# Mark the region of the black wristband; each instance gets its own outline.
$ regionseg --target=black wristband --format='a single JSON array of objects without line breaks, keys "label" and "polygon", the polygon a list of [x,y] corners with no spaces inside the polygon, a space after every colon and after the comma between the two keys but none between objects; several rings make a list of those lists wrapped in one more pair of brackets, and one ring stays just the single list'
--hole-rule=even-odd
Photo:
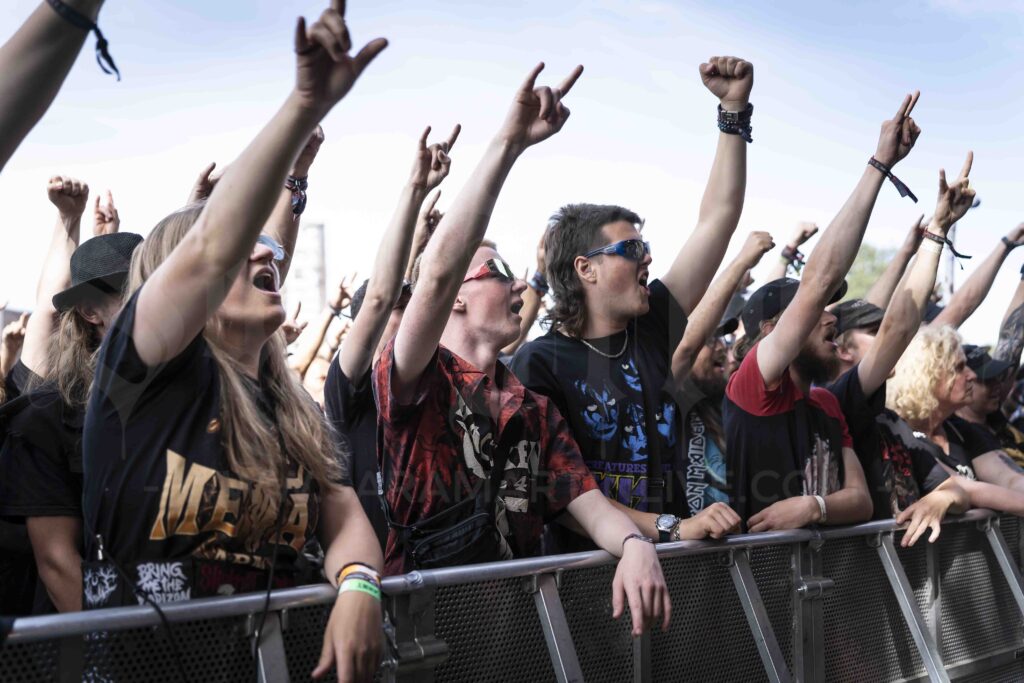
[{"label": "black wristband", "polygon": [[297,177],[289,175],[286,180],[285,187],[292,192],[291,204],[293,214],[297,216],[302,214],[306,207],[307,200],[308,176]]},{"label": "black wristband", "polygon": [[752,142],[751,134],[752,130],[750,123],[753,109],[753,105],[748,103],[745,109],[740,112],[731,112],[723,110],[720,104],[718,106],[718,128],[722,133],[734,135],[739,135],[742,139],[748,143]]},{"label": "black wristband", "polygon": [[1009,240],[1006,236],[1002,236],[1001,240],[1006,247],[1008,251],[1012,250],[1023,245],[1024,245],[1024,242],[1016,242]]},{"label": "black wristband", "polygon": [[893,174],[889,168],[872,156],[869,160],[868,164],[880,171],[896,188],[901,197],[910,197],[913,202],[917,203],[918,199],[906,185]]},{"label": "black wristband", "polygon": [[97,63],[104,73],[116,75],[117,81],[121,80],[120,73],[108,51],[108,42],[96,24],[87,17],[59,0],[47,0],[47,2],[62,19],[78,28],[95,33],[97,40],[95,47]]},{"label": "black wristband", "polygon": [[[924,228],[919,228],[923,238],[948,246],[952,254],[959,260],[968,260],[972,258],[972,256],[963,254],[957,251],[949,238],[934,233]],[[961,270],[963,268],[962,262],[960,263]]]}]

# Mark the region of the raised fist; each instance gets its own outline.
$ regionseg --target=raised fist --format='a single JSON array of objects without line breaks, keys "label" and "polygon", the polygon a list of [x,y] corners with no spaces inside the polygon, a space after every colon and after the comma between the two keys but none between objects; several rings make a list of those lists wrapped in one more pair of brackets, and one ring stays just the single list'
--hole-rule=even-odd
[{"label": "raised fist", "polygon": [[720,101],[723,110],[735,112],[743,111],[747,106],[753,83],[754,69],[752,64],[736,57],[726,56],[715,56],[699,66],[699,71],[704,84]]},{"label": "raised fist", "polygon": [[330,8],[326,9],[317,21],[307,28],[304,18],[299,18],[296,26],[294,47],[297,57],[296,95],[301,105],[321,119],[349,91],[362,72],[377,55],[387,47],[387,41],[382,38],[375,39],[363,47],[354,57],[349,55],[352,46],[348,28],[345,22],[345,0],[332,0]]},{"label": "raised fist", "polygon": [[120,224],[119,214],[112,197],[112,193],[108,190],[106,193],[106,204],[102,206],[100,195],[96,196],[94,207],[94,225],[93,232],[94,236],[118,233]]},{"label": "raised fist", "polygon": [[325,138],[323,128],[318,124],[303,148],[293,166],[291,175],[301,178],[307,176],[310,168]]},{"label": "raised fist", "polygon": [[50,178],[47,186],[48,198],[56,207],[62,219],[67,220],[75,220],[80,219],[86,207],[89,193],[89,188],[86,183],[66,176],[55,176]]},{"label": "raised fist", "polygon": [[562,129],[571,112],[562,102],[583,71],[583,66],[578,66],[555,88],[535,85],[537,77],[544,68],[544,63],[539,63],[531,72],[518,90],[499,136],[521,151],[550,137]]},{"label": "raised fist", "polygon": [[797,249],[808,241],[820,230],[814,222],[799,222],[789,245],[795,249]]},{"label": "raised fist", "polygon": [[448,155],[455,143],[461,131],[461,124],[456,124],[448,139],[428,146],[427,140],[432,127],[427,126],[418,142],[417,150],[413,168],[410,177],[410,183],[428,192],[438,186],[450,172],[451,160]]},{"label": "raised fist", "polygon": [[761,259],[763,255],[775,247],[772,237],[769,233],[762,231],[754,231],[749,234],[740,252],[740,257],[745,263],[748,269],[755,267]]},{"label": "raised fist", "polygon": [[[939,170],[939,190],[937,204],[931,225],[944,233],[970,209],[974,201],[975,191],[969,184],[969,175],[973,162],[973,152],[968,152],[967,156],[959,177],[951,184],[947,184],[947,179],[943,168]],[[1010,237],[1011,241],[1020,241],[1020,225],[1016,231],[1012,231]]]},{"label": "raised fist", "polygon": [[916,91],[912,95],[908,94],[904,99],[895,116],[882,124],[878,145],[875,155],[876,160],[890,168],[905,157],[913,147],[920,134],[921,130],[910,116],[921,92]]}]

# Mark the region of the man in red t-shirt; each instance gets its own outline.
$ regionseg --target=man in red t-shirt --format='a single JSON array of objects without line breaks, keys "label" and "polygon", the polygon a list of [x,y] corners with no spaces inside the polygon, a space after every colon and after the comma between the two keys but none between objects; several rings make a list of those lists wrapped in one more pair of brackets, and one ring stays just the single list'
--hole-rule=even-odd
[{"label": "man in red t-shirt", "polygon": [[767,283],[750,297],[741,315],[747,337],[739,344],[736,353],[743,360],[727,386],[723,415],[728,444],[727,467],[733,504],[751,532],[797,528],[814,523],[844,524],[865,521],[872,516],[872,501],[838,401],[827,390],[812,385],[826,383],[834,374],[837,366],[835,317],[824,308],[845,294],[844,278],[857,254],[876,196],[887,177],[905,191],[890,169],[909,153],[920,132],[910,115],[919,94],[907,95],[893,119],[884,121],[876,150],[852,195],[822,236],[807,263],[801,281],[783,278]]},{"label": "man in red t-shirt", "polygon": [[[558,88],[534,87],[541,65],[537,66],[518,91],[508,117],[466,185],[440,223],[422,257],[419,278],[394,340],[384,350],[372,377],[379,409],[378,438],[383,490],[391,525],[385,553],[386,572],[504,559],[536,553],[543,524],[565,510],[600,547],[621,558],[613,584],[613,615],[618,618],[628,600],[635,635],[657,620],[667,627],[671,603],[652,539],[642,536],[626,514],[614,508],[597,488],[561,415],[546,398],[532,393],[498,362],[499,351],[519,336],[523,283],[491,246],[480,246],[500,188],[520,153],[560,131],[570,113],[561,100],[583,71],[579,66]],[[449,532],[444,544],[438,532]]]}]

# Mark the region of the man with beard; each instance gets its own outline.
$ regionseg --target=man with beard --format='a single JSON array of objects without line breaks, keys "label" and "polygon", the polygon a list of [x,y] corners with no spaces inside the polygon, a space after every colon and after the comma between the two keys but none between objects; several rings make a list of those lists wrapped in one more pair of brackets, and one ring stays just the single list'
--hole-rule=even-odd
[{"label": "man with beard", "polygon": [[917,332],[932,292],[943,244],[950,226],[965,215],[973,200],[974,192],[969,186],[968,176],[973,157],[969,154],[960,177],[949,187],[941,174],[938,200],[932,221],[921,229],[921,238],[916,259],[892,296],[886,312],[866,300],[858,299],[844,302],[830,309],[837,319],[837,355],[840,362],[839,376],[827,388],[837,399],[848,424],[855,448],[866,476],[876,519],[896,518],[900,523],[911,519],[911,531],[904,536],[904,544],[911,544],[929,526],[933,532],[929,540],[933,542],[938,536],[942,519],[947,512],[959,512],[970,506],[967,494],[928,451],[922,448],[907,423],[886,408],[886,382]]},{"label": "man with beard", "polygon": [[919,94],[907,95],[893,118],[882,123],[878,145],[855,190],[821,238],[807,262],[802,281],[781,278],[764,285],[751,296],[741,315],[746,335],[736,353],[742,365],[728,382],[723,414],[728,445],[727,470],[734,509],[745,519],[750,532],[797,528],[812,524],[848,524],[868,520],[873,509],[862,469],[854,451],[847,425],[835,396],[816,385],[828,381],[837,369],[835,316],[824,309],[826,305],[839,300],[845,292],[844,278],[857,254],[872,209],[883,181],[893,179],[891,168],[909,153],[920,132],[910,115]]}]

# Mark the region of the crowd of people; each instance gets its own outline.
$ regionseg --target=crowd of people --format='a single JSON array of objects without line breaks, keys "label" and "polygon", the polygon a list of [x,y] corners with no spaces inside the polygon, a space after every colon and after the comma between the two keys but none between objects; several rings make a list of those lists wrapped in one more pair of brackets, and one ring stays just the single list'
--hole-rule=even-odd
[{"label": "crowd of people", "polygon": [[[202,169],[185,205],[170,212],[145,237],[123,231],[112,194],[94,197],[84,181],[55,174],[46,187],[57,215],[33,310],[2,330],[0,425],[0,615],[21,615],[168,602],[327,581],[338,588],[315,676],[336,665],[340,680],[371,680],[380,657],[382,575],[594,548],[618,557],[611,599],[615,619],[629,609],[633,635],[670,622],[671,602],[654,544],[888,518],[906,526],[902,544],[937,540],[943,517],[980,506],[1024,516],[1024,428],[1017,374],[1024,341],[1024,281],[1012,296],[994,348],[964,345],[956,330],[984,300],[1008,254],[1024,242],[1024,223],[1005,235],[943,308],[933,303],[937,269],[950,232],[974,202],[970,152],[955,179],[938,172],[938,196],[930,219],[916,221],[902,247],[863,299],[846,299],[846,282],[880,191],[890,182],[902,196],[913,195],[892,171],[912,151],[921,131],[912,115],[920,93],[908,94],[881,126],[877,144],[848,198],[806,257],[799,249],[820,229],[803,223],[773,261],[769,280],[754,289],[749,274],[776,245],[767,232],[750,233],[733,261],[721,266],[742,214],[752,127],[754,66],[738,57],[714,56],[698,67],[719,141],[694,228],[656,280],[640,213],[601,203],[543,207],[535,271],[522,278],[485,236],[505,180],[522,153],[560,133],[571,115],[566,103],[584,67],[542,86],[543,63],[529,69],[467,182],[443,214],[436,205],[462,128],[432,142],[428,126],[414,147],[412,167],[367,279],[344,278],[316,318],[304,324],[281,305],[312,167],[325,137],[319,123],[388,44],[377,38],[354,52],[340,1],[334,0],[314,24],[299,20],[295,30],[296,79],[279,110],[232,164]],[[0,165],[4,165],[53,100],[98,16],[102,0],[46,0],[0,50]],[[81,241],[82,217],[92,206],[93,237]],[[98,28],[100,65],[114,66]],[[541,312],[545,333],[528,339]]]}]

